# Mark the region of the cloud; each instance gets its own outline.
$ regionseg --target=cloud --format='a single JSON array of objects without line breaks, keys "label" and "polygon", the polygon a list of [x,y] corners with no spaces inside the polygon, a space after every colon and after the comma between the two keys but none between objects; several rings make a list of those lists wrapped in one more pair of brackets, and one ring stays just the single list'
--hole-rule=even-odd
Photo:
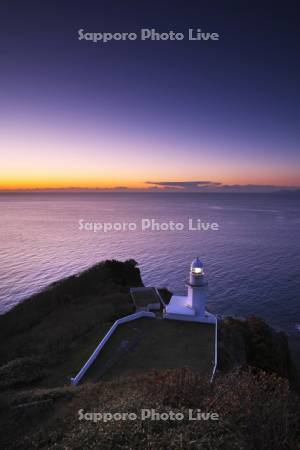
[{"label": "cloud", "polygon": [[253,192],[253,193],[257,192],[261,193],[262,192],[266,193],[271,192],[277,192],[282,190],[286,191],[291,190],[297,190],[297,188],[292,188],[285,186],[266,185],[254,184],[247,184],[245,185],[235,184],[233,185],[221,185],[221,190],[225,192],[249,192],[249,193]]},{"label": "cloud", "polygon": [[167,189],[204,189],[210,187],[216,187],[221,185],[222,184],[218,182],[206,181],[153,181],[146,181],[145,184],[151,185],[154,187],[159,187]]},{"label": "cloud", "polygon": [[284,191],[296,191],[300,188],[293,188],[285,186],[266,185],[254,184],[248,184],[244,185],[238,184],[229,185],[218,182],[212,181],[146,181],[145,184],[150,185],[149,190],[153,189],[181,191],[206,192],[246,192],[253,193],[257,192],[261,193],[276,192],[283,190]]}]

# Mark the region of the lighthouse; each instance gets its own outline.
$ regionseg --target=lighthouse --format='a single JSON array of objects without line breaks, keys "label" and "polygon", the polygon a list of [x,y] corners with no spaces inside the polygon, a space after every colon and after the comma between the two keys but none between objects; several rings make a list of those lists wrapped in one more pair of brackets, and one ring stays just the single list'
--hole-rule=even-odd
[{"label": "lighthouse", "polygon": [[187,296],[183,296],[173,295],[170,300],[169,304],[165,305],[163,317],[167,319],[190,321],[209,323],[215,323],[215,317],[206,310],[206,298],[207,284],[204,275],[204,266],[201,260],[197,257],[191,262],[187,285],[188,289]]},{"label": "lighthouse", "polygon": [[205,316],[206,292],[206,281],[205,283],[203,264],[198,256],[191,264],[190,269],[188,285],[188,292],[187,303],[194,311],[196,316],[204,318]]}]

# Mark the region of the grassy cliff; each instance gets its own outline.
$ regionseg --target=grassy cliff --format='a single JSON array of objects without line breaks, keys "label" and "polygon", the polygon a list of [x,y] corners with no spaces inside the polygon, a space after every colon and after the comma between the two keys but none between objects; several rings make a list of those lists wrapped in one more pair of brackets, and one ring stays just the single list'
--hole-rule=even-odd
[{"label": "grassy cliff", "polygon": [[133,312],[133,306],[129,293],[129,287],[142,285],[139,269],[133,259],[123,263],[115,261],[107,261],[96,265],[78,275],[72,276],[50,286],[17,306],[6,314],[0,317],[0,341],[6,345],[1,345],[0,354],[0,386],[15,387],[37,383],[51,386],[60,385],[68,382],[70,377],[76,373],[91,353],[112,323],[118,318]]},{"label": "grassy cliff", "polygon": [[[82,273],[56,283],[22,303],[0,318],[0,417],[1,423],[0,448],[45,449],[176,449],[183,448],[220,449],[296,449],[299,441],[298,431],[299,403],[296,393],[291,389],[289,380],[293,380],[295,376],[286,338],[283,334],[277,333],[259,319],[253,318],[242,321],[229,318],[220,322],[219,345],[219,373],[212,385],[201,375],[185,367],[169,370],[155,370],[145,374],[138,373],[125,377],[85,384],[77,387],[70,386],[69,378],[77,372],[114,320],[134,311],[128,287],[142,285],[139,269],[133,259],[125,262],[107,261],[99,264]],[[86,411],[137,412],[142,408],[154,408],[158,411],[174,410],[183,411],[193,408],[219,413],[219,421],[147,421],[92,422],[78,420],[78,410],[82,409]]]}]

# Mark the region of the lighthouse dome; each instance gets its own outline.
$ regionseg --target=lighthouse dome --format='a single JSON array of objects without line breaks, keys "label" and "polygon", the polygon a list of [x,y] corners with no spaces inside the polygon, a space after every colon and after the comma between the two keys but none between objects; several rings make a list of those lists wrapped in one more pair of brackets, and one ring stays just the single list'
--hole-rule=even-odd
[{"label": "lighthouse dome", "polygon": [[198,275],[203,274],[203,264],[201,260],[200,260],[198,256],[197,258],[192,261],[191,265],[190,270],[193,274]]}]

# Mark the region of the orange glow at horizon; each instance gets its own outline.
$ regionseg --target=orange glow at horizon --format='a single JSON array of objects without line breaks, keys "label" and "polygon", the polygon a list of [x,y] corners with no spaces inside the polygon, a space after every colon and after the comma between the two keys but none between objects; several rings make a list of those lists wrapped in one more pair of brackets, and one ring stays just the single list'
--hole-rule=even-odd
[{"label": "orange glow at horizon", "polygon": [[17,124],[15,130],[12,125],[3,128],[0,132],[0,148],[4,150],[1,156],[0,179],[0,190],[35,189],[65,189],[69,188],[88,189],[112,189],[118,187],[125,187],[131,189],[147,189],[155,187],[145,182],[148,180],[160,182],[169,181],[180,182],[205,180],[228,185],[245,185],[249,184],[300,187],[299,167],[291,161],[283,161],[266,158],[263,153],[253,158],[251,152],[232,155],[228,153],[228,149],[199,142],[175,145],[163,139],[149,140],[137,133],[133,135],[125,135],[114,130],[105,129],[100,131],[93,129],[85,130],[70,128],[52,128],[48,125]]},{"label": "orange glow at horizon", "polygon": [[1,180],[0,190],[35,189],[65,189],[72,188],[85,189],[83,188],[92,189],[113,189],[119,187],[125,187],[131,189],[140,189],[144,187],[144,183],[126,182],[127,183],[110,180],[111,181],[103,181],[88,179],[84,180],[68,179],[54,179],[50,178],[40,178],[17,180],[13,180],[15,179],[5,181]]},{"label": "orange glow at horizon", "polygon": [[[131,180],[127,178],[121,179],[109,178],[109,176],[104,178],[88,177],[77,177],[39,176],[32,176],[29,178],[17,178],[6,176],[1,176],[0,183],[0,190],[12,190],[59,189],[114,189],[118,188],[137,189],[147,189],[155,187],[155,184],[149,184],[145,181],[135,179]],[[226,178],[211,179],[209,176],[209,181],[216,182],[226,185],[267,185],[293,187],[299,187],[300,183],[290,178],[284,178],[280,180],[281,182],[274,183],[272,179],[269,180],[257,178],[249,180],[239,178],[233,179]],[[159,183],[166,181],[179,182],[198,181],[195,177],[189,179],[176,177],[162,178],[148,177]],[[205,176],[200,179],[208,179]]]},{"label": "orange glow at horizon", "polygon": [[164,163],[161,170],[156,170],[155,166],[140,164],[136,166],[111,162],[104,167],[87,163],[87,161],[72,163],[71,167],[61,167],[54,161],[48,164],[42,164],[35,169],[33,163],[26,161],[22,165],[13,169],[7,166],[5,171],[0,173],[0,190],[45,189],[66,189],[70,188],[85,189],[111,189],[123,187],[130,189],[146,189],[153,188],[156,184],[147,184],[148,180],[159,182],[182,182],[206,180],[227,185],[266,185],[296,187],[300,187],[300,181],[297,171],[293,174],[283,173],[278,170],[266,171],[261,168],[256,170],[248,170],[233,163],[222,167],[216,166],[212,170],[212,162],[202,164],[201,174],[191,166],[173,162],[172,173],[166,169]]}]

